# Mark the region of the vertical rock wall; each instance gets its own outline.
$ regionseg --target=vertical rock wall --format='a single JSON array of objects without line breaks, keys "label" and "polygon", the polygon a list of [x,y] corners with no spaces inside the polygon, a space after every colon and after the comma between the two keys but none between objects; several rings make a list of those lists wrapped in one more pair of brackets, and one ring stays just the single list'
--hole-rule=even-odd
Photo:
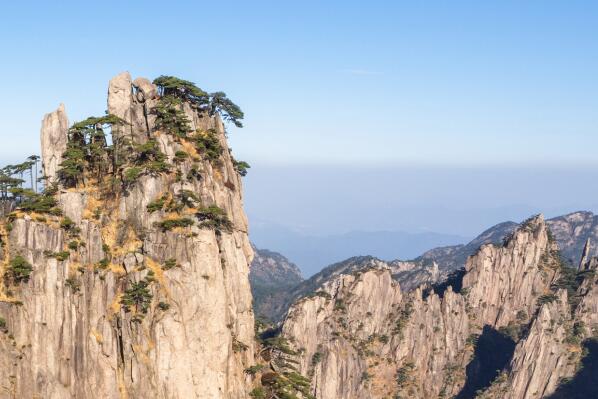
[{"label": "vertical rock wall", "polygon": [[[247,236],[247,222],[242,203],[242,184],[230,157],[223,124],[218,116],[211,117],[189,109],[188,115],[197,130],[213,129],[224,151],[217,163],[210,162],[183,140],[174,140],[169,134],[156,130],[147,103],[157,101],[155,87],[145,79],[137,79],[134,87],[127,72],[110,81],[107,109],[130,124],[115,129],[115,136],[126,135],[138,144],[154,138],[175,173],[145,174],[120,191],[107,196],[101,189],[103,182],[91,183],[82,188],[62,190],[56,195],[64,213],[75,225],[66,229],[60,217],[18,214],[2,233],[2,272],[6,273],[10,261],[20,254],[33,268],[29,281],[7,286],[0,302],[0,316],[5,322],[5,333],[0,335],[0,398],[246,398],[249,387],[244,371],[254,359],[254,324],[247,268],[254,255]],[[175,198],[183,189],[192,192],[203,205],[220,207],[231,221],[232,230],[219,232],[197,225],[165,231],[154,224],[173,217],[167,210],[149,211],[147,205],[164,197]],[[47,176],[53,176],[66,142],[66,117],[62,108],[46,117],[42,130],[42,151]],[[145,314],[134,304],[127,311],[123,299],[137,283],[146,283],[151,299]],[[176,151],[188,151],[190,159],[174,162]],[[83,243],[73,250],[72,241]],[[65,260],[59,257],[63,251],[68,251]],[[201,176],[191,178],[192,170]]]}]

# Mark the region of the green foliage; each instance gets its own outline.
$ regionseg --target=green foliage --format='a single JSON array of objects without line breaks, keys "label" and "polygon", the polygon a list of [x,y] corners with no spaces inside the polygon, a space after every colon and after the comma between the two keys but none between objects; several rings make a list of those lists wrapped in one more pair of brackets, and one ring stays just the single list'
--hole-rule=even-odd
[{"label": "green foliage", "polygon": [[74,240],[69,242],[68,247],[71,250],[78,250],[80,243],[78,241],[74,241]]},{"label": "green foliage", "polygon": [[318,351],[317,353],[316,351],[312,357],[311,362],[312,367],[317,365],[317,364],[321,362],[322,357],[322,353]]},{"label": "green foliage", "polygon": [[18,284],[22,282],[28,282],[33,269],[30,263],[24,258],[20,255],[16,255],[13,259],[10,260],[7,271],[7,277],[14,282]]},{"label": "green foliage", "polygon": [[217,112],[220,113],[223,119],[232,122],[236,127],[243,128],[241,121],[244,117],[244,114],[240,108],[228,98],[224,92],[215,92],[210,94],[210,114],[212,115]]},{"label": "green foliage", "polygon": [[254,399],[266,399],[266,392],[265,392],[263,387],[255,387],[249,394],[249,396]]},{"label": "green foliage", "polygon": [[189,208],[193,208],[201,202],[200,200],[193,191],[189,190],[181,190],[177,195],[178,200],[180,201],[181,205],[185,206]]},{"label": "green foliage", "polygon": [[75,225],[75,224],[69,217],[65,217],[61,220],[60,225],[60,227],[63,229],[68,230],[72,229]]},{"label": "green foliage", "polygon": [[167,311],[170,307],[170,305],[168,303],[164,302],[159,302],[158,305],[158,309],[162,310],[163,311]]},{"label": "green foliage", "polygon": [[241,176],[246,176],[248,172],[247,169],[251,168],[251,167],[247,162],[243,161],[238,161],[234,158],[232,159],[233,165],[237,173]]},{"label": "green foliage", "polygon": [[541,295],[537,300],[537,305],[540,306],[544,304],[553,302],[553,301],[557,300],[557,296],[554,294],[543,294],[545,295]]},{"label": "green foliage", "polygon": [[97,266],[101,269],[105,269],[109,266],[110,262],[107,258],[104,258],[98,262]]},{"label": "green foliage", "polygon": [[166,260],[164,265],[163,268],[165,270],[169,270],[177,266],[178,266],[176,260],[177,259],[171,258],[167,260]]},{"label": "green foliage", "polygon": [[62,155],[62,162],[58,171],[58,178],[66,187],[76,187],[79,183],[84,183],[86,174],[93,172],[99,180],[110,170],[110,151],[104,130],[115,125],[123,125],[127,122],[114,115],[109,114],[101,117],[90,117],[83,121],[73,124],[68,132],[68,141],[66,150]]},{"label": "green foliage", "polygon": [[139,167],[132,167],[125,170],[123,175],[123,179],[125,183],[129,184],[135,182],[141,175],[143,171],[143,169]]},{"label": "green foliage", "polygon": [[264,369],[264,365],[258,364],[259,365],[254,365],[250,367],[245,369],[244,372],[249,375],[254,376],[259,372],[263,370]]},{"label": "green foliage", "polygon": [[161,97],[156,106],[152,111],[156,116],[156,127],[173,135],[179,137],[185,137],[191,130],[190,122],[182,108],[182,100],[179,98],[172,95],[166,95]]},{"label": "green foliage", "polygon": [[9,190],[13,195],[15,197],[20,198],[16,208],[24,212],[32,212],[55,215],[60,215],[61,211],[57,206],[57,202],[54,197],[55,191],[51,189],[47,189],[43,193],[39,194],[30,189],[14,188]]},{"label": "green foliage", "polygon": [[173,96],[190,102],[197,105],[208,104],[208,94],[199,88],[192,82],[172,76],[167,76],[161,75],[152,82],[158,87],[159,94],[162,96]]},{"label": "green foliage", "polygon": [[511,338],[514,342],[518,342],[521,337],[523,336],[526,331],[526,329],[524,325],[514,323],[510,322],[507,326],[500,327],[498,331],[502,334]]},{"label": "green foliage", "polygon": [[206,159],[213,163],[214,162],[218,161],[223,152],[223,149],[217,136],[217,132],[213,129],[206,130],[208,131],[199,132],[193,136],[193,140],[196,148],[199,153],[204,155]]},{"label": "green foliage", "polygon": [[411,302],[407,302],[404,307],[400,312],[395,326],[392,332],[402,337],[402,331],[407,324],[411,315],[413,311],[413,305]]},{"label": "green foliage", "polygon": [[346,311],[346,307],[344,301],[341,299],[336,299],[333,310],[336,311],[344,312]]},{"label": "green foliage", "polygon": [[73,292],[78,292],[80,289],[80,284],[79,280],[73,277],[70,277],[65,280],[65,285],[70,288]]},{"label": "green foliage", "polygon": [[74,187],[83,181],[84,172],[86,167],[85,152],[83,145],[77,142],[69,141],[66,150],[62,155],[62,161],[57,172],[57,175],[60,181],[67,187]]},{"label": "green foliage", "polygon": [[246,351],[249,347],[247,345],[233,337],[233,338],[232,346],[233,352],[238,353]]},{"label": "green foliage", "polygon": [[180,151],[176,151],[174,155],[174,161],[178,163],[182,162],[187,159],[189,158],[189,154],[184,151],[178,150]]},{"label": "green foliage", "polygon": [[214,229],[219,232],[223,231],[227,232],[231,232],[233,226],[224,210],[214,205],[207,207],[201,207],[196,214],[196,216],[200,223],[199,227]]},{"label": "green foliage", "polygon": [[0,317],[0,331],[7,333],[7,325],[6,320],[2,317]]},{"label": "green foliage", "polygon": [[156,140],[150,139],[146,143],[135,146],[134,149],[136,156],[134,162],[136,166],[143,167],[144,172],[154,175],[166,172],[170,169],[166,161],[166,156],[160,151],[159,146]]},{"label": "green foliage", "polygon": [[[120,302],[126,312],[130,312],[133,307],[136,313],[144,315],[148,312],[151,301],[153,297],[148,288],[149,284],[147,281],[143,280],[138,282],[132,282],[129,288],[125,290]],[[134,321],[141,321],[141,318],[135,318]]]},{"label": "green foliage", "polygon": [[175,219],[170,219],[164,220],[160,222],[154,224],[163,231],[169,231],[179,227],[181,228],[188,227],[194,224],[193,220],[188,218],[179,218]]},{"label": "green foliage", "polygon": [[148,212],[151,213],[162,210],[166,202],[167,198],[166,196],[161,197],[161,198],[151,202],[147,207]]},{"label": "green foliage", "polygon": [[70,252],[68,251],[53,252],[49,251],[44,251],[44,255],[49,258],[53,258],[61,262],[67,260],[70,256]]}]

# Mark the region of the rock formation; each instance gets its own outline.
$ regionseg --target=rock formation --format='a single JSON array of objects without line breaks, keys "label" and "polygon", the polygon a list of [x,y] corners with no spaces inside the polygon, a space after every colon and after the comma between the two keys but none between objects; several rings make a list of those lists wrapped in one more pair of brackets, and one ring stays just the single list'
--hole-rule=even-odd
[{"label": "rock formation", "polygon": [[64,104],[60,104],[57,110],[45,115],[42,122],[41,133],[41,150],[42,154],[44,175],[49,183],[55,182],[56,173],[62,160],[62,153],[66,150],[67,142],[68,121],[65,109]]},{"label": "rock formation", "polygon": [[391,277],[391,270],[383,265],[339,276],[327,282],[311,296],[300,300],[291,307],[282,326],[282,334],[301,355],[300,370],[303,375],[312,377],[311,392],[318,399],[407,397],[411,398],[470,397],[505,398],[544,398],[555,391],[563,379],[574,375],[582,357],[580,343],[598,333],[596,280],[594,266],[576,277],[570,278],[575,271],[564,266],[560,260],[556,243],[552,239],[544,219],[540,216],[526,221],[501,245],[485,244],[468,260],[465,271],[454,275],[445,283],[428,288],[420,287],[405,295]]},{"label": "rock formation", "polygon": [[[224,127],[218,115],[210,116],[198,109],[185,108],[186,116],[194,125],[188,136],[178,137],[156,127],[151,111],[158,99],[156,88],[144,78],[132,82],[128,72],[111,79],[108,94],[108,111],[127,122],[113,127],[114,138],[128,136],[134,143],[129,155],[149,150],[158,160],[132,159],[121,175],[99,180],[91,174],[84,181],[51,193],[62,215],[17,211],[1,224],[3,282],[0,305],[0,398],[247,398],[250,387],[244,370],[254,362],[254,322],[248,275],[253,252],[247,237],[247,221],[242,205],[242,184],[227,147]],[[67,142],[67,118],[62,107],[45,117],[42,128],[42,149],[46,177],[53,181]],[[223,151],[210,157],[198,142],[209,136],[211,147]]]}]

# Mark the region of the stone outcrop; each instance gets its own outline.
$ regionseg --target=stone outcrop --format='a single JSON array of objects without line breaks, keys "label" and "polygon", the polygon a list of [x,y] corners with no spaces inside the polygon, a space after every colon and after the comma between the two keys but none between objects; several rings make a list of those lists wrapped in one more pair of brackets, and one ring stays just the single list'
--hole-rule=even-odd
[{"label": "stone outcrop", "polygon": [[[300,370],[305,376],[312,376],[311,392],[318,399],[408,397],[412,398],[469,397],[475,393],[488,398],[539,398],[551,395],[563,379],[573,376],[581,358],[580,342],[596,333],[598,313],[593,272],[587,272],[578,288],[573,287],[560,261],[557,248],[541,215],[525,222],[501,245],[485,244],[468,260],[465,272],[451,276],[447,282],[428,288],[424,286],[402,295],[399,285],[391,280],[391,269],[383,267],[343,274],[326,283],[311,296],[300,300],[291,307],[283,324],[282,333],[302,355]],[[511,342],[512,354],[504,353],[501,365],[487,364],[479,350],[498,350],[491,339]],[[489,368],[488,375],[478,370]],[[569,296],[564,286],[573,291]],[[494,381],[486,378],[494,373]],[[573,297],[580,298],[578,306]]]},{"label": "stone outcrop", "polygon": [[[171,135],[156,129],[148,111],[157,99],[155,89],[147,79],[136,79],[134,85],[127,72],[110,80],[108,110],[131,124],[114,134],[127,135],[139,142],[155,139],[170,168],[169,173],[143,174],[123,188],[108,192],[99,184],[59,190],[56,195],[63,217],[18,213],[0,232],[2,243],[2,272],[6,282],[12,262],[20,257],[32,267],[28,281],[4,283],[0,303],[1,328],[6,332],[0,336],[0,398],[181,398],[246,398],[251,387],[244,370],[254,362],[254,321],[248,275],[253,252],[247,236],[247,222],[242,203],[242,182],[232,163],[221,119],[194,111],[190,116],[198,130],[211,130],[224,150],[216,163],[211,161],[184,139],[175,140]],[[197,204],[183,209],[184,217],[193,218],[198,206],[218,206],[230,222],[230,229],[206,228],[196,222],[191,226],[171,229],[160,228],[160,222],[175,219],[174,211],[163,209],[150,211],[147,206],[164,198],[175,199],[184,193],[192,193]],[[66,117],[61,109],[45,118],[42,133],[44,164],[52,177],[65,141],[57,138],[66,130]],[[186,151],[190,157],[175,162],[175,154]]]},{"label": "stone outcrop", "polygon": [[44,175],[49,183],[55,182],[56,177],[56,173],[62,160],[62,155],[66,149],[67,145],[67,136],[69,126],[64,104],[60,104],[57,110],[45,115],[42,122],[41,133],[41,150],[43,162],[43,167]]}]

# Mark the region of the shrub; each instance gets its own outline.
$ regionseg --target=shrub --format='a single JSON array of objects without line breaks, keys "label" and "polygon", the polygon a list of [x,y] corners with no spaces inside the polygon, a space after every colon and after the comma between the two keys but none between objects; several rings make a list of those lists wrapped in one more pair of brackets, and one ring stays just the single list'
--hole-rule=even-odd
[{"label": "shrub", "polygon": [[143,171],[143,169],[139,167],[130,167],[124,171],[123,178],[124,182],[128,184],[132,183],[138,179],[141,175]]},{"label": "shrub", "polygon": [[228,218],[224,210],[214,205],[207,207],[201,207],[196,214],[196,216],[200,223],[200,227],[214,229],[218,231],[224,231],[228,232],[232,231],[232,224]]},{"label": "shrub", "polygon": [[540,306],[544,304],[553,302],[553,301],[557,300],[557,296],[554,294],[547,294],[540,296],[537,300],[537,305]]},{"label": "shrub", "polygon": [[78,241],[70,241],[68,245],[68,248],[72,250],[76,250],[78,249],[80,245]]},{"label": "shrub", "polygon": [[167,260],[166,260],[164,265],[163,268],[165,270],[169,270],[177,266],[178,266],[176,260],[176,259],[171,258]]},{"label": "shrub", "polygon": [[245,369],[244,371],[246,374],[254,376],[264,368],[264,366],[258,364]]},{"label": "shrub", "polygon": [[77,279],[73,277],[70,277],[65,280],[65,285],[70,288],[73,292],[78,292],[80,288],[80,283]]},{"label": "shrub", "polygon": [[74,229],[75,228],[75,224],[69,217],[65,217],[61,220],[60,225],[60,227],[65,230],[68,231],[70,231]]},{"label": "shrub", "polygon": [[182,162],[188,158],[189,158],[189,155],[184,151],[179,151],[181,150],[177,151],[176,151],[174,155],[174,161],[177,162]]},{"label": "shrub", "polygon": [[233,158],[232,160],[233,164],[234,167],[237,173],[242,176],[246,176],[248,172],[247,169],[251,168],[251,167],[247,162],[243,161],[238,161]]},{"label": "shrub", "polygon": [[106,258],[104,258],[98,262],[97,266],[101,269],[105,269],[107,268],[109,264],[109,260]]},{"label": "shrub", "polygon": [[148,288],[149,284],[147,281],[143,280],[139,282],[132,282],[130,287],[124,293],[120,302],[123,306],[126,312],[129,312],[133,306],[136,312],[140,312],[145,315],[149,309],[150,302],[153,297]]},{"label": "shrub", "polygon": [[172,230],[176,228],[181,228],[188,227],[194,224],[193,220],[188,218],[180,218],[176,219],[168,219],[161,222],[157,222],[155,225],[163,231],[168,231]]},{"label": "shrub", "polygon": [[199,132],[194,136],[194,140],[196,149],[202,154],[211,162],[217,161],[223,153],[223,149],[218,138],[214,129],[210,129],[206,131]]},{"label": "shrub", "polygon": [[66,251],[56,252],[51,252],[47,251],[49,252],[44,252],[44,255],[50,258],[53,258],[61,262],[67,260],[70,256],[70,252]]},{"label": "shrub", "polygon": [[33,269],[31,265],[28,261],[19,254],[10,261],[7,272],[9,278],[17,284],[23,282],[28,282]]},{"label": "shrub", "polygon": [[163,209],[164,206],[166,201],[166,197],[162,197],[162,198],[156,200],[147,205],[147,209],[149,213],[152,213]]},{"label": "shrub", "polygon": [[266,399],[266,393],[262,387],[255,387],[249,394],[249,396],[254,399]]},{"label": "shrub", "polygon": [[167,95],[162,97],[161,97],[156,106],[152,111],[156,116],[156,127],[178,137],[185,137],[191,130],[190,122],[182,108],[182,100],[172,95]]},{"label": "shrub", "polygon": [[163,311],[169,310],[170,306],[168,303],[164,302],[159,302],[158,304],[158,308]]}]

